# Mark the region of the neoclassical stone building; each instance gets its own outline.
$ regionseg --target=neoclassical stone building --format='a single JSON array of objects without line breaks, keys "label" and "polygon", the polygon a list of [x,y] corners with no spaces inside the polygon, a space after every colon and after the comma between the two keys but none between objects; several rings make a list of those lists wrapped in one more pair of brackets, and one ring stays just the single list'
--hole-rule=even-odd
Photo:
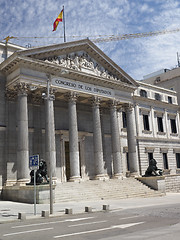
[{"label": "neoclassical stone building", "polygon": [[[7,185],[23,184],[29,181],[29,156],[39,154],[41,159],[45,159],[54,179],[61,182],[95,179],[118,178],[125,176],[132,176],[143,175],[148,165],[148,160],[152,157],[156,158],[161,168],[165,169],[168,174],[176,174],[177,167],[175,155],[180,148],[179,111],[176,92],[135,81],[89,40],[85,39],[78,41],[30,49],[24,49],[18,46],[1,44],[0,49],[1,53],[0,76],[0,128],[1,132],[0,145],[0,186]],[[161,100],[156,96],[161,95]],[[167,102],[170,97],[172,102]]]}]

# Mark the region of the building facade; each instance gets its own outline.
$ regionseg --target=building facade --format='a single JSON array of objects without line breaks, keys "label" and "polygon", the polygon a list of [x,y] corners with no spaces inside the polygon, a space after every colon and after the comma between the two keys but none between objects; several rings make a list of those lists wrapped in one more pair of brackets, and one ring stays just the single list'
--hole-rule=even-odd
[{"label": "building facade", "polygon": [[[90,41],[87,39],[78,41],[31,49],[24,49],[20,47],[14,46],[14,53],[8,51],[8,45],[1,45],[1,53],[6,59],[1,59],[0,70],[0,112],[0,128],[1,132],[0,145],[0,185],[12,186],[16,184],[23,185],[29,181],[29,156],[37,154],[47,162],[49,171],[55,181],[60,182],[96,179],[120,178],[124,176],[134,176],[143,175],[148,165],[148,160],[153,157],[157,160],[159,167],[164,169],[167,174],[176,174],[177,165],[175,156],[180,148],[179,133],[179,116],[176,92],[135,81]],[[169,98],[173,99],[170,104]]]},{"label": "building facade", "polygon": [[178,168],[179,164],[179,160],[177,160],[177,155],[180,149],[179,148],[180,141],[179,109],[176,92],[174,91],[148,84],[143,82],[139,82],[139,87],[135,90],[133,98],[134,102],[136,125],[136,136],[138,151],[140,162],[140,175],[143,175],[147,167],[148,163],[151,158],[155,158],[157,162],[158,167],[164,170],[164,174],[171,174],[173,175],[179,172]]}]

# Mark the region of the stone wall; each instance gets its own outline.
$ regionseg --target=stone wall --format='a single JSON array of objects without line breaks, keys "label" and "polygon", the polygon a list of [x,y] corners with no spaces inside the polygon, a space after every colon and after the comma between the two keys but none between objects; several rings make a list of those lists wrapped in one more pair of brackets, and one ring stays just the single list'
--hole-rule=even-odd
[{"label": "stone wall", "polygon": [[[2,194],[2,200],[5,200],[19,202],[29,203],[33,204],[34,202],[34,186],[32,185],[25,186],[21,186],[15,185],[17,186],[9,186],[3,187]],[[36,185],[36,203],[38,204],[42,204],[49,203],[50,199],[50,189],[49,185]],[[53,201],[55,201],[55,187],[53,184]]]},{"label": "stone wall", "polygon": [[146,185],[155,190],[166,193],[167,192],[180,192],[180,175],[166,175],[168,176],[163,176],[145,177],[138,177],[137,179]]},{"label": "stone wall", "polygon": [[165,182],[166,192],[180,192],[180,175],[170,175],[165,177]]}]

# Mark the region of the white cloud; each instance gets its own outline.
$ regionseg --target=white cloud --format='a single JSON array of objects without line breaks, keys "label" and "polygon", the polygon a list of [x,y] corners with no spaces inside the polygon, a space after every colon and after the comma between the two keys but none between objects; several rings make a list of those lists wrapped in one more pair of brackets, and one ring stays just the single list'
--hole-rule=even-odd
[{"label": "white cloud", "polygon": [[[52,32],[52,26],[54,21],[60,12],[63,5],[65,6],[66,28],[66,35],[77,35],[81,36],[121,34],[156,31],[166,29],[173,29],[180,28],[179,22],[180,10],[180,3],[176,0],[146,0],[142,1],[132,0],[61,0],[57,1],[55,0],[1,0],[0,5],[0,40],[9,35],[20,37],[37,36],[46,37],[42,39],[26,39],[12,40],[12,42],[25,46],[29,43],[35,46],[37,46],[62,42],[64,38],[55,39],[47,37],[58,37],[63,36],[63,24],[60,22],[56,32]],[[101,49],[134,78],[141,80],[142,76],[162,68],[166,68],[173,67],[176,63],[176,52],[180,51],[178,41],[180,33],[168,34],[161,36],[137,39],[132,39],[115,42],[102,43],[98,45]],[[66,38],[69,40],[76,40],[71,38]]]}]

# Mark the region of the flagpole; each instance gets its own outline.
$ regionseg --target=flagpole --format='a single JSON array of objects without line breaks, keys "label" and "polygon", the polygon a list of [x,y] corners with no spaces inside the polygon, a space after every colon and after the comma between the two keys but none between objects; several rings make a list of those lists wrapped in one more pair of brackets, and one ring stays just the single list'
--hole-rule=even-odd
[{"label": "flagpole", "polygon": [[64,5],[63,7],[63,18],[64,32],[64,42],[66,42],[65,28],[65,18]]}]

